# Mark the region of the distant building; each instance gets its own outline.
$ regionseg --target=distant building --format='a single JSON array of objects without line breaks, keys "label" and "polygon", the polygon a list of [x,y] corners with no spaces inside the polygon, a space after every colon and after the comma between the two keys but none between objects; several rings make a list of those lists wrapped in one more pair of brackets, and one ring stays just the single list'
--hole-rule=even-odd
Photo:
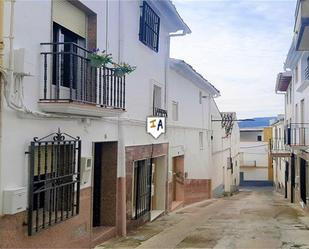
[{"label": "distant building", "polygon": [[254,121],[243,121],[239,123],[240,129],[240,185],[264,186],[268,185],[272,185],[272,180],[273,176],[272,174],[271,159],[269,153],[269,145],[272,134],[271,129],[269,126],[269,122],[275,118],[273,117],[265,117],[261,118],[254,118]]}]

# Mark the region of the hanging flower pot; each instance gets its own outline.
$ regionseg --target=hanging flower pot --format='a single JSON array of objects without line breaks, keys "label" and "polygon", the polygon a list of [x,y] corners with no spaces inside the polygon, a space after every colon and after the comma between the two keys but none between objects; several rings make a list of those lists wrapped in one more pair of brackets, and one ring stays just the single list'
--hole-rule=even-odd
[{"label": "hanging flower pot", "polygon": [[99,49],[96,49],[94,52],[89,55],[90,62],[91,66],[96,67],[100,67],[104,66],[109,63],[112,63],[112,58],[110,54],[106,54],[105,51],[102,51],[100,55],[99,53],[98,55]]},{"label": "hanging flower pot", "polygon": [[122,77],[126,74],[125,73],[120,67],[116,68],[114,70],[114,75],[118,77]]},{"label": "hanging flower pot", "polygon": [[133,72],[136,68],[135,66],[130,66],[129,64],[125,63],[121,63],[120,65],[116,65],[115,69],[114,70],[114,74],[118,77],[122,77],[126,74],[129,74]]}]

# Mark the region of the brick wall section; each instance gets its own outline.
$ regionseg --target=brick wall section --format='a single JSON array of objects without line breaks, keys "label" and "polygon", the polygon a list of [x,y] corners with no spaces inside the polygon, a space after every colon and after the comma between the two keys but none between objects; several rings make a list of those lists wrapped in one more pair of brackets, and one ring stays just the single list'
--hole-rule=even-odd
[{"label": "brick wall section", "polygon": [[64,222],[60,223],[29,237],[27,234],[27,226],[24,225],[27,218],[27,212],[22,212],[15,215],[7,215],[0,217],[0,248],[89,248],[90,244],[91,222],[90,224],[91,208],[91,188],[81,189],[80,198],[80,214]]},{"label": "brick wall section", "polygon": [[117,142],[110,142],[108,143],[103,143],[102,150],[102,175],[101,177],[102,181],[101,188],[101,215],[100,213],[101,219],[101,225],[106,226],[116,226],[116,207],[117,201],[116,203],[117,195]]},{"label": "brick wall section", "polygon": [[200,201],[211,198],[211,180],[209,179],[185,179],[184,186],[185,198],[184,203],[185,205]]},{"label": "brick wall section", "polygon": [[127,229],[130,230],[135,227],[139,226],[143,224],[149,220],[149,216],[147,213],[145,216],[141,217],[137,220],[132,220],[132,185],[133,165],[134,161],[140,160],[148,158],[161,156],[164,155],[168,155],[168,143],[163,143],[161,144],[155,144],[151,145],[151,144],[146,145],[134,146],[128,146],[125,148],[126,168],[126,209]]},{"label": "brick wall section", "polygon": [[91,50],[95,48],[97,48],[97,16],[95,15],[89,15],[88,18],[88,31],[87,29],[88,35],[88,49]]}]

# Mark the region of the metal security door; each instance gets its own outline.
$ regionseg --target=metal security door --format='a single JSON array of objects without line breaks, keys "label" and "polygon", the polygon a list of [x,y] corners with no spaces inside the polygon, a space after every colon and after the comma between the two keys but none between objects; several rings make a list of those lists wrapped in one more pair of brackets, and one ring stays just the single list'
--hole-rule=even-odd
[{"label": "metal security door", "polygon": [[287,186],[289,175],[289,163],[287,162],[285,162],[285,198],[287,198],[288,191],[287,190]]},{"label": "metal security door", "polygon": [[291,159],[291,203],[295,202],[294,201],[294,196],[295,180],[295,158],[294,154],[292,154]]},{"label": "metal security door", "polygon": [[151,186],[152,170],[152,166],[151,159],[147,159],[145,160],[137,161],[136,174],[136,179],[135,177],[136,185],[136,202],[135,217],[136,219],[142,216],[148,212],[150,211],[151,205]]},{"label": "metal security door", "polygon": [[306,162],[305,160],[301,158],[300,165],[300,186],[301,198],[306,205]]}]

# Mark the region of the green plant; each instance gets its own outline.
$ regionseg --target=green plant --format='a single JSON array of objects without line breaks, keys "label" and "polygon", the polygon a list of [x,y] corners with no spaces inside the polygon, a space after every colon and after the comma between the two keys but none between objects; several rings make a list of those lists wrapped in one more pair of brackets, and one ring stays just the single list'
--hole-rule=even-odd
[{"label": "green plant", "polygon": [[119,77],[121,77],[125,75],[125,74],[129,74],[133,72],[136,68],[136,66],[132,66],[126,63],[121,63],[120,65],[114,64],[115,65],[114,74]]},{"label": "green plant", "polygon": [[99,67],[104,66],[109,63],[112,63],[112,58],[111,54],[106,54],[105,51],[102,51],[99,55],[99,49],[95,49],[89,56],[90,62],[93,67]]}]

